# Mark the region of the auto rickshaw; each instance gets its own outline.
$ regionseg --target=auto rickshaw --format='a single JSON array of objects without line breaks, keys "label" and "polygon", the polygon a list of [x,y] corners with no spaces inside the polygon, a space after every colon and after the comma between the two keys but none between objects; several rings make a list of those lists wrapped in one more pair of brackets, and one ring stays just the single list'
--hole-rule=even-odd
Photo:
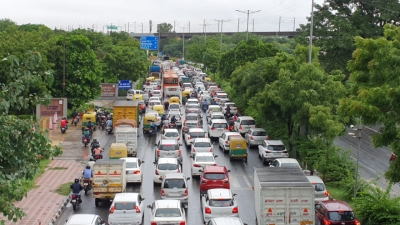
[{"label": "auto rickshaw", "polygon": [[246,140],[242,137],[231,137],[230,142],[230,148],[229,152],[230,160],[231,161],[234,159],[245,159],[243,160],[247,162],[247,145]]},{"label": "auto rickshaw", "polygon": [[124,158],[128,157],[127,151],[127,147],[125,143],[112,143],[109,149],[109,159],[117,159]]},{"label": "auto rickshaw", "polygon": [[179,97],[172,97],[169,99],[169,103],[171,103],[169,104],[176,103],[180,104],[180,100]]},{"label": "auto rickshaw", "polygon": [[146,77],[146,82],[154,82],[155,80],[155,78],[153,77],[148,77],[147,79]]},{"label": "auto rickshaw", "polygon": [[134,94],[132,100],[136,100],[135,101],[139,100],[143,100],[143,98],[142,94]]},{"label": "auto rickshaw", "polygon": [[163,105],[153,105],[151,109],[158,112],[159,115],[162,116],[165,114],[164,107]]},{"label": "auto rickshaw", "polygon": [[184,106],[187,100],[186,96],[189,94],[190,97],[191,95],[191,91],[189,90],[186,90],[182,91],[182,103]]},{"label": "auto rickshaw", "polygon": [[209,82],[213,80],[209,77],[205,77],[204,80],[204,82]]},{"label": "auto rickshaw", "polygon": [[85,127],[86,129],[87,122],[90,121],[91,121],[93,125],[93,129],[95,132],[96,128],[96,124],[97,125],[96,121],[97,113],[95,112],[87,112],[83,114],[82,121],[82,131],[83,131]]},{"label": "auto rickshaw", "polygon": [[148,133],[150,130],[150,126],[152,122],[152,121],[156,121],[157,119],[155,115],[156,114],[146,114],[144,115],[143,124],[143,133]]}]

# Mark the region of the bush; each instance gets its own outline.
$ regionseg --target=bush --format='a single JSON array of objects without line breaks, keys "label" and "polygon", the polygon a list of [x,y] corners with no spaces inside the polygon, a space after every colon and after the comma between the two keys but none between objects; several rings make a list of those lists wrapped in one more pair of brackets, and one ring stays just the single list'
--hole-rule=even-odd
[{"label": "bush", "polygon": [[[344,197],[347,199],[353,199],[354,195],[355,179],[354,174],[355,173],[351,171],[347,171],[347,175],[344,179],[337,182],[333,182],[332,185],[344,190]],[[366,180],[360,178],[360,175],[358,175],[357,190],[357,196],[362,192],[371,186],[365,181]]]}]

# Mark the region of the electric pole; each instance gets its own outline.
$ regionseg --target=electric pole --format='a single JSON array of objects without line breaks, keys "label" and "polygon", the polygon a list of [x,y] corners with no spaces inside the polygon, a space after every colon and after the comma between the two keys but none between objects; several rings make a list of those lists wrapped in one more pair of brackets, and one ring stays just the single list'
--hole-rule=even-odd
[{"label": "electric pole", "polygon": [[219,33],[220,29],[219,31],[220,25],[220,20],[217,20],[213,19],[218,22],[218,32],[216,33]]},{"label": "electric pole", "polygon": [[143,34],[143,23],[141,23],[141,31]]},{"label": "electric pole", "polygon": [[188,23],[188,33],[190,33],[190,20]]},{"label": "electric pole", "polygon": [[314,8],[314,0],[312,0],[311,16],[310,27],[310,32],[309,49],[309,62],[311,65],[312,61],[312,46],[313,30],[313,22],[314,12],[313,14]]},{"label": "electric pole", "polygon": [[223,24],[224,22],[228,22],[232,20],[224,20],[226,21],[222,20],[217,20],[213,19],[216,21],[218,21],[218,23],[221,22],[220,38],[220,52],[222,52],[222,42],[223,28]]},{"label": "electric pole", "polygon": [[249,19],[249,15],[252,14],[256,13],[261,11],[262,10],[252,11],[248,10],[246,11],[235,10],[238,12],[247,14],[247,22],[246,37],[246,41],[248,41],[248,35]]},{"label": "electric pole", "polygon": [[177,33],[175,31],[176,21],[174,19],[174,33]]},{"label": "electric pole", "polygon": [[65,33],[64,35],[64,39],[63,48],[64,51],[63,54],[64,52],[63,57],[63,97],[65,97],[65,88],[66,82],[65,84],[66,80],[66,46]]},{"label": "electric pole", "polygon": [[296,23],[295,16],[293,19],[293,31],[295,31],[295,27]]},{"label": "electric pole", "polygon": [[282,22],[281,17],[279,17],[279,27],[278,31],[280,32],[281,22],[281,20]]},{"label": "electric pole", "polygon": [[211,26],[213,24],[206,24],[205,22],[205,18],[203,24],[199,24],[203,26],[203,30],[205,39],[205,45],[207,41],[206,35],[207,31],[206,33],[207,29],[206,30],[207,26]]},{"label": "electric pole", "polygon": [[136,33],[136,22],[134,22],[134,33]]},{"label": "electric pole", "polygon": [[128,21],[128,35],[129,33],[130,23]]},{"label": "electric pole", "polygon": [[185,28],[187,27],[179,27],[183,29],[183,38],[182,53],[182,58],[184,61],[185,55]]},{"label": "electric pole", "polygon": [[239,32],[240,19],[239,17],[238,19],[238,31],[236,32]]},{"label": "electric pole", "polygon": [[254,19],[252,19],[252,31],[254,34]]}]

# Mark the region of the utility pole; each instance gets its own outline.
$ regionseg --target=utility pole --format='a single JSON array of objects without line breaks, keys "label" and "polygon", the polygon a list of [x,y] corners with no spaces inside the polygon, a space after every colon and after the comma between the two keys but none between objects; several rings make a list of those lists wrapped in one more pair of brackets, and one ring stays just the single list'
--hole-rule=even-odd
[{"label": "utility pole", "polygon": [[136,22],[134,22],[134,33],[136,33]]},{"label": "utility pole", "polygon": [[128,34],[131,32],[129,31],[130,29],[130,23],[128,21]]},{"label": "utility pole", "polygon": [[66,77],[66,44],[65,35],[64,33],[64,37],[63,50],[64,50],[63,54],[64,52],[63,57],[63,85],[62,83],[63,87],[63,95],[61,96],[65,97],[65,93]]},{"label": "utility pole", "polygon": [[312,46],[313,30],[313,22],[314,12],[313,14],[314,10],[314,0],[312,0],[311,14],[310,31],[309,49],[309,54],[308,56],[309,60],[308,60],[311,65],[312,62]]},{"label": "utility pole", "polygon": [[239,32],[240,19],[239,17],[238,19],[238,28],[237,32]]},{"label": "utility pole", "polygon": [[217,20],[213,19],[218,22],[218,34],[220,30],[219,31],[220,25],[220,21],[222,20]]},{"label": "utility pole", "polygon": [[278,31],[280,32],[281,22],[281,17],[279,17],[279,27]]},{"label": "utility pole", "polygon": [[125,28],[124,32],[125,31],[126,32],[127,31],[126,28],[127,28],[126,24],[124,24]]},{"label": "utility pole", "polygon": [[186,58],[185,57],[185,28],[187,27],[179,27],[183,29],[183,39],[182,54],[182,59]]},{"label": "utility pole", "polygon": [[252,14],[262,11],[260,10],[255,11],[251,11],[249,10],[245,11],[235,10],[238,12],[247,14],[247,22],[246,37],[246,41],[248,41],[248,33],[249,19],[249,15]]},{"label": "utility pole", "polygon": [[143,23],[141,23],[141,31],[143,34]]},{"label": "utility pole", "polygon": [[293,31],[295,31],[295,27],[296,23],[295,16],[293,19]]},{"label": "utility pole", "polygon": [[174,33],[177,33],[175,32],[176,20],[174,20],[174,21]]},{"label": "utility pole", "polygon": [[220,52],[222,52],[222,40],[223,28],[223,24],[224,22],[228,22],[232,20],[225,20],[227,21],[221,20],[217,20],[213,19],[216,21],[218,21],[218,23],[221,22],[220,38]]},{"label": "utility pole", "polygon": [[254,32],[254,19],[252,19],[252,27],[253,25],[252,29],[253,34]]},{"label": "utility pole", "polygon": [[188,33],[190,33],[190,20],[188,23]]}]

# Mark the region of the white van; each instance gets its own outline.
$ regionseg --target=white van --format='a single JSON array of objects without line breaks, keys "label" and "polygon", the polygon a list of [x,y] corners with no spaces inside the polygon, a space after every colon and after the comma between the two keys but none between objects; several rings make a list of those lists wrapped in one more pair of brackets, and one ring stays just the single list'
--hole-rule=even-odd
[{"label": "white van", "polygon": [[129,101],[133,100],[133,96],[136,94],[141,94],[145,93],[141,90],[139,90],[131,89],[127,91],[127,101]]}]

